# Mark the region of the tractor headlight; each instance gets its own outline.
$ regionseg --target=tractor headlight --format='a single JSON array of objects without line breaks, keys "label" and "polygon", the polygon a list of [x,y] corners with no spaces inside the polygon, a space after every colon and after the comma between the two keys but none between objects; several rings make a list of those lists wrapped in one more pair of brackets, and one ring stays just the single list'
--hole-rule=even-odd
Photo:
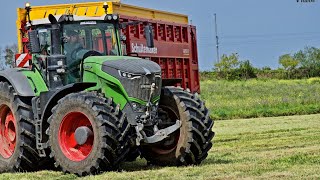
[{"label": "tractor headlight", "polygon": [[73,21],[74,19],[72,15],[65,15],[64,18],[65,21]]},{"label": "tractor headlight", "polygon": [[118,70],[120,71],[118,71],[120,76],[120,77],[124,78],[133,79],[139,78],[142,76],[140,75],[131,73]]},{"label": "tractor headlight", "polygon": [[73,21],[74,20],[73,16],[69,16],[69,21]]},{"label": "tractor headlight", "polygon": [[117,15],[113,15],[113,20],[118,20],[118,16]]},{"label": "tractor headlight", "polygon": [[112,15],[108,15],[107,18],[110,22],[112,19]]}]

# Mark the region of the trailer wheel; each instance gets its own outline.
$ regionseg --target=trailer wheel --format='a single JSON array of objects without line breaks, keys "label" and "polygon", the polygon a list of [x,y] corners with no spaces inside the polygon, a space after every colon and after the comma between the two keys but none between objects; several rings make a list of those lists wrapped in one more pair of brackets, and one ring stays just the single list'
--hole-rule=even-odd
[{"label": "trailer wheel", "polygon": [[38,155],[36,150],[35,129],[33,122],[32,123],[33,116],[32,107],[28,104],[31,103],[28,99],[19,97],[15,92],[14,88],[6,82],[0,82],[0,173],[4,172],[27,171],[33,171],[38,169],[38,163],[40,159]]},{"label": "trailer wheel", "polygon": [[48,119],[49,127],[49,144],[51,151],[51,156],[55,161],[55,166],[68,173],[73,173],[82,176],[92,174],[97,174],[103,171],[116,169],[120,163],[124,161],[126,156],[130,149],[129,136],[130,127],[127,121],[125,114],[120,111],[118,106],[115,106],[111,99],[107,100],[96,93],[88,92],[81,92],[68,95],[59,101],[57,105],[53,108],[51,117]]},{"label": "trailer wheel", "polygon": [[162,89],[158,113],[162,121],[159,125],[160,128],[164,128],[174,124],[178,118],[182,123],[181,128],[166,139],[159,143],[141,147],[142,156],[147,160],[149,164],[158,165],[196,165],[201,163],[207,156],[209,151],[212,146],[212,142],[211,141],[214,136],[212,129],[214,122],[210,119],[208,109],[205,107],[203,102],[193,94],[180,88],[172,87],[166,87]]}]

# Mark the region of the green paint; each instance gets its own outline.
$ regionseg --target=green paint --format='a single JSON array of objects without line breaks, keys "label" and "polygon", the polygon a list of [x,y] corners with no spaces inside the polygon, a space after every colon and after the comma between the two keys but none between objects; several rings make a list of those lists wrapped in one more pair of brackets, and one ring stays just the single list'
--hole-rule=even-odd
[{"label": "green paint", "polygon": [[34,90],[35,96],[40,96],[40,93],[43,92],[47,92],[48,90],[48,88],[43,78],[39,72],[38,70],[34,69],[35,70],[21,69],[20,72],[21,72],[26,76],[31,87]]},{"label": "green paint", "polygon": [[131,102],[135,102],[145,106],[147,103],[147,102],[141,100],[133,97],[129,97],[129,101]]},{"label": "green paint", "polygon": [[[86,67],[84,73],[83,78],[83,82],[94,82],[98,84],[96,86],[89,89],[87,90],[100,90],[104,93],[107,98],[113,98],[113,99],[116,104],[120,104],[121,109],[123,109],[129,100],[129,99],[128,95],[126,91],[119,80],[112,76],[102,71],[102,65],[96,62],[92,63],[92,61],[88,63],[86,59],[84,66]],[[104,57],[104,61],[106,61],[107,57]],[[94,59],[95,57],[93,58],[87,58],[90,59]]]},{"label": "green paint", "polygon": [[[114,56],[99,56],[97,57],[88,57],[84,62],[84,72],[83,81],[86,82],[94,82],[98,84],[94,87],[93,87],[87,90],[92,91],[97,91],[101,90],[105,95],[108,98],[113,98],[113,99],[116,104],[120,104],[121,109],[123,109],[128,102],[134,102],[138,103],[142,105],[146,105],[148,103],[144,101],[133,97],[129,97],[128,94],[118,79],[112,76],[107,73],[102,71],[102,67],[104,62],[107,61],[124,60],[122,59],[137,60],[141,58],[132,57]],[[160,100],[160,96],[153,98],[152,102],[155,103]]]},{"label": "green paint", "polygon": [[106,61],[124,60],[122,59],[130,60],[141,60],[141,58],[126,56],[93,56],[86,58],[84,62],[85,64],[88,63],[94,63],[103,65],[102,64]]}]

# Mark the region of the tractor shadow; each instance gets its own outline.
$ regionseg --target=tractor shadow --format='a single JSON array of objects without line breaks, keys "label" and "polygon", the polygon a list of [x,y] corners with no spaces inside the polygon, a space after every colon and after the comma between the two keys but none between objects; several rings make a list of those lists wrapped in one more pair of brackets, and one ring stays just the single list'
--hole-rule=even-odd
[{"label": "tractor shadow", "polygon": [[[162,166],[152,165],[148,164],[146,160],[144,159],[140,159],[140,158],[133,162],[126,162],[120,167],[119,172],[123,171],[130,172],[142,171],[155,170],[160,170],[167,167],[170,167],[170,166]],[[210,165],[218,165],[229,164],[234,163],[231,159],[222,157],[216,157],[210,156],[199,165],[196,166],[200,167]],[[185,167],[191,167],[189,166],[181,166],[182,168]],[[171,167],[175,167],[176,166],[172,166]]]},{"label": "tractor shadow", "polygon": [[146,160],[138,158],[136,161],[131,162],[127,162],[123,163],[119,170],[120,171],[132,172],[139,171],[154,170],[158,170],[163,168],[163,166],[159,166],[153,165],[148,164]]}]

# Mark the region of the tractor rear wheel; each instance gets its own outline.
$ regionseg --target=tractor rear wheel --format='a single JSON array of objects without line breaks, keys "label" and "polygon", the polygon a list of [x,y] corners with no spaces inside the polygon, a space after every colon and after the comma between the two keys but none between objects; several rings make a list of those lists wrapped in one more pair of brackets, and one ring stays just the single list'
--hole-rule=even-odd
[{"label": "tractor rear wheel", "polygon": [[126,115],[113,103],[111,99],[107,100],[103,97],[93,92],[82,92],[68,95],[59,101],[57,105],[52,110],[52,115],[47,122],[50,124],[48,132],[49,134],[49,144],[51,151],[51,157],[54,158],[56,167],[61,169],[65,172],[73,173],[82,176],[92,174],[97,174],[103,171],[112,170],[118,168],[119,163],[123,162],[130,149],[129,136],[130,127],[127,121]]},{"label": "tractor rear wheel", "polygon": [[5,82],[0,82],[0,173],[4,172],[27,171],[32,171],[37,170],[39,161],[40,159],[36,150],[35,130],[34,123],[32,122],[33,114],[30,99],[19,97],[12,86]]},{"label": "tractor rear wheel", "polygon": [[181,128],[166,139],[158,143],[141,147],[141,156],[145,158],[150,164],[157,165],[196,165],[201,163],[207,156],[209,151],[212,146],[212,142],[211,141],[214,136],[212,129],[214,122],[210,119],[208,110],[200,99],[193,94],[180,88],[172,87],[166,87],[162,89],[158,113],[161,120],[159,124],[159,128],[165,128],[171,125],[175,124],[176,120],[180,120],[182,124]]}]

